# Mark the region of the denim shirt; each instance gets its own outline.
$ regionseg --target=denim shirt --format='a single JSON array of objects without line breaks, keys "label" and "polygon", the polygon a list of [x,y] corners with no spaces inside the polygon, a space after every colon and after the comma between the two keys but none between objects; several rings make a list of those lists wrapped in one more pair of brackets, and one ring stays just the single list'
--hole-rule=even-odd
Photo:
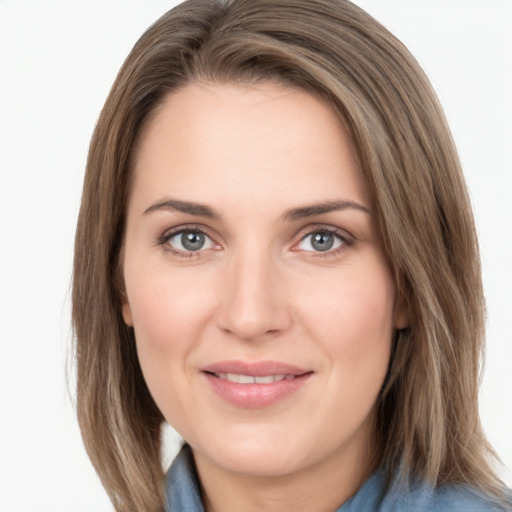
[{"label": "denim shirt", "polygon": [[[468,486],[460,485],[444,485],[437,489],[425,483],[413,485],[406,491],[402,487],[394,486],[384,495],[384,480],[381,473],[377,472],[370,476],[357,492],[339,508],[334,512],[508,512],[512,512],[512,507],[504,508],[482,496]],[[174,461],[166,477],[166,512],[205,512],[202,503],[191,450],[189,446],[185,445]]]}]

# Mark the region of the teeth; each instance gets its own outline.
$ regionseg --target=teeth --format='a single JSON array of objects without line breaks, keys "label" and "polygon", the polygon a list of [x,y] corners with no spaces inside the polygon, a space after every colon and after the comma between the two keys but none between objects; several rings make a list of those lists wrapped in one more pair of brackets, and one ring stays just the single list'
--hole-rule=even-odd
[{"label": "teeth", "polygon": [[273,375],[269,376],[255,377],[255,382],[259,384],[265,384],[274,382],[285,379],[283,378],[285,377],[281,375],[271,376]]},{"label": "teeth", "polygon": [[217,376],[221,379],[227,380],[233,382],[243,384],[267,384],[283,380],[289,380],[295,377],[292,375],[280,375],[258,376],[256,377],[248,375],[228,373],[218,373]]},{"label": "teeth", "polygon": [[255,382],[255,378],[251,376],[246,375],[232,374],[228,373],[227,376],[227,380],[228,380],[242,384],[250,384]]}]

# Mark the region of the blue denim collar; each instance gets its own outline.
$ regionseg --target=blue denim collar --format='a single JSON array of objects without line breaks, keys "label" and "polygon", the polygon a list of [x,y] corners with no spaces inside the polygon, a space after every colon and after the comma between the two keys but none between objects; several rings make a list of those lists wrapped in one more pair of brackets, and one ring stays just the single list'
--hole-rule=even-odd
[{"label": "blue denim collar", "polygon": [[204,512],[199,485],[191,449],[189,445],[185,444],[180,451],[171,466],[167,474],[165,483],[166,499],[166,511],[179,512]]},{"label": "blue denim collar", "polygon": [[[354,496],[353,496],[334,512],[483,512],[512,511],[512,495],[506,491],[505,495],[511,500],[511,508],[503,508],[493,501],[484,497],[473,489],[464,485],[444,485],[437,489],[425,482],[415,481],[410,484],[401,483],[397,480],[386,488],[384,472],[377,471],[367,479]],[[192,453],[190,446],[184,445],[171,466],[165,480],[166,506],[166,512],[204,512],[199,484]]]}]

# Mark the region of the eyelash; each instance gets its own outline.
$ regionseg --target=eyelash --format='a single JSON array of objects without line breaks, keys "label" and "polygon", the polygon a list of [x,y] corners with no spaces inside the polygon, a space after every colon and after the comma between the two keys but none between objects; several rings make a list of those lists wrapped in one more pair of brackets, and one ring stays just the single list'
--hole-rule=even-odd
[{"label": "eyelash", "polygon": [[[293,248],[305,241],[307,238],[316,234],[323,234],[332,236],[341,241],[341,245],[333,250],[329,249],[322,251],[302,251],[308,253],[308,257],[317,258],[327,258],[337,256],[346,250],[355,243],[355,239],[345,231],[329,227],[321,226],[307,226],[300,237],[299,241],[295,243],[291,250],[298,252],[301,250]],[[199,225],[187,225],[178,227],[166,232],[158,238],[158,245],[163,246],[165,250],[170,252],[174,255],[183,258],[192,258],[197,257],[205,250],[189,251],[183,251],[172,247],[168,242],[175,236],[186,233],[200,233],[209,238],[215,245],[219,245],[214,241],[214,237],[208,231]]]},{"label": "eyelash", "polygon": [[[339,255],[345,251],[355,243],[355,239],[346,232],[336,228],[321,226],[308,226],[305,233],[301,236],[299,242],[293,245],[295,247],[310,237],[316,234],[320,234],[329,235],[334,237],[341,241],[341,245],[333,250],[329,249],[325,251],[303,251],[309,253],[307,256],[318,259],[334,257]],[[291,249],[298,251],[301,249]]]},{"label": "eyelash", "polygon": [[165,250],[170,252],[174,255],[183,258],[191,258],[198,257],[202,250],[194,251],[183,251],[172,247],[168,242],[175,236],[186,233],[200,233],[207,237],[213,242],[213,237],[202,226],[196,225],[184,225],[166,232],[160,237],[158,239],[158,245],[163,246]]}]

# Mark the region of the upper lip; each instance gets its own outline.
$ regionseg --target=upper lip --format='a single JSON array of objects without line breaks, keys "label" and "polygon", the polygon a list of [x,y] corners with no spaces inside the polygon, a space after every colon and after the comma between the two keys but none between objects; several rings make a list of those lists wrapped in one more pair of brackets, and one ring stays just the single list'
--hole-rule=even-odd
[{"label": "upper lip", "polygon": [[210,364],[201,368],[202,371],[216,374],[223,373],[227,373],[245,375],[259,377],[274,375],[302,375],[311,371],[294,365],[281,362],[268,360],[256,362],[246,362],[238,360],[228,360],[226,361],[221,361]]}]

